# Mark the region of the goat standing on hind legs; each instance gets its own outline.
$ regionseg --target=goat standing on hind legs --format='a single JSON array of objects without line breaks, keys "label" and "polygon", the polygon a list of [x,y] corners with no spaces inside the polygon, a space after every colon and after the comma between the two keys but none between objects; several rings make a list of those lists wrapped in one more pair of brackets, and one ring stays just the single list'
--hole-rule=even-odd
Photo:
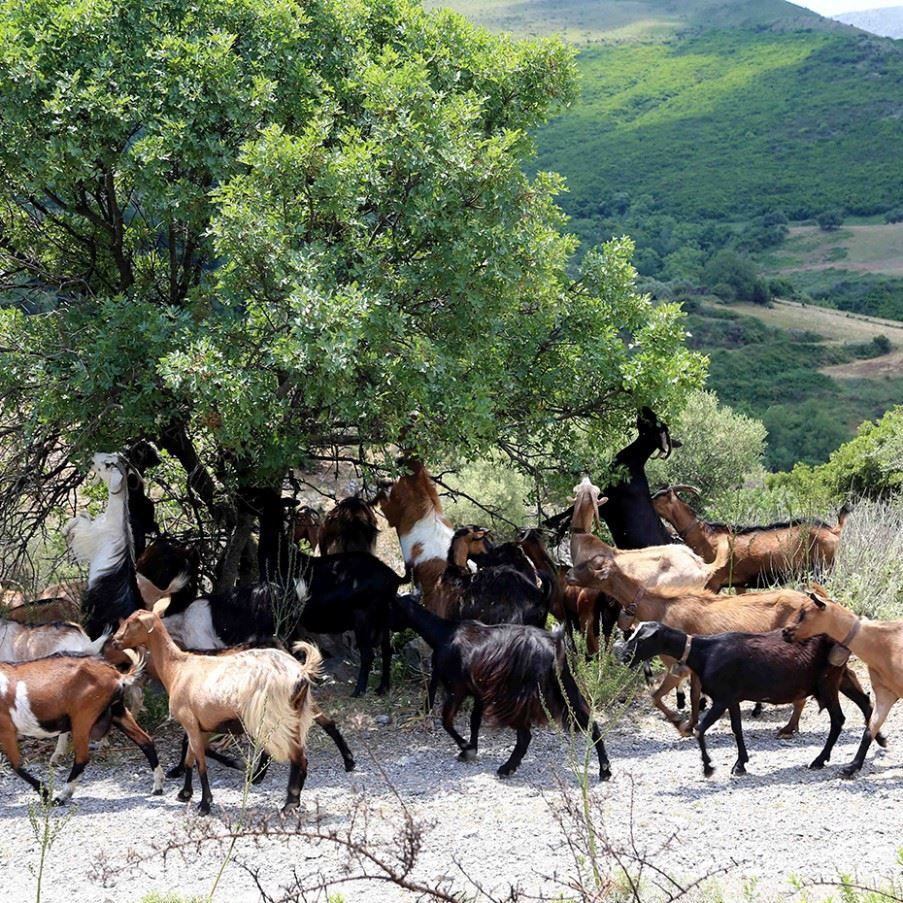
[{"label": "goat standing on hind legs", "polygon": [[274,649],[251,649],[231,655],[217,656],[194,655],[180,650],[169,635],[159,615],[167,607],[168,599],[156,603],[154,612],[137,611],[124,621],[110,643],[119,650],[145,646],[151,652],[156,670],[169,696],[170,713],[182,726],[188,736],[189,745],[184,785],[177,798],[186,802],[192,798],[192,770],[196,760],[202,787],[202,798],[198,808],[199,814],[209,814],[212,800],[207,774],[206,744],[211,734],[240,726],[259,747],[274,759],[291,763],[284,814],[297,809],[307,772],[306,737],[315,715],[315,705],[310,692],[311,679],[318,673],[322,659],[315,647],[306,643],[297,643],[293,650],[307,653],[304,665],[288,654]]},{"label": "goat standing on hind legs", "polygon": [[784,639],[789,642],[799,642],[818,634],[825,634],[837,643],[845,653],[855,654],[867,665],[872,688],[875,694],[875,707],[866,727],[858,750],[852,762],[840,771],[846,777],[853,777],[863,766],[867,752],[873,739],[883,747],[886,743],[880,729],[895,702],[903,696],[903,620],[875,622],[862,620],[850,610],[831,600],[823,587],[813,583],[807,599],[800,607],[795,617],[783,630]]}]

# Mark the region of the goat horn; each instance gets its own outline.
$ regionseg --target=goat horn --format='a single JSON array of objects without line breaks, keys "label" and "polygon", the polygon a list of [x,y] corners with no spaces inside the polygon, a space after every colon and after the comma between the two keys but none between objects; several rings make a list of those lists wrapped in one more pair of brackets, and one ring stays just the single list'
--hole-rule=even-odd
[{"label": "goat horn", "polygon": [[699,488],[690,484],[674,484],[668,487],[671,491],[677,492],[686,491],[698,496],[702,494]]},{"label": "goat horn", "polygon": [[164,596],[155,602],[152,609],[153,613],[162,616],[171,603],[171,596]]}]

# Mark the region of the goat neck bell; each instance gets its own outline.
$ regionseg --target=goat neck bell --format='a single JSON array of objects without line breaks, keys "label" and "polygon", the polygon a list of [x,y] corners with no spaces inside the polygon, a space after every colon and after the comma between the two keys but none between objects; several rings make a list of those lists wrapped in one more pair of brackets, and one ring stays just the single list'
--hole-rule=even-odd
[{"label": "goat neck bell", "polygon": [[849,645],[857,635],[861,627],[861,619],[856,617],[851,629],[842,641],[833,645],[828,654],[828,661],[830,665],[839,667],[846,665],[851,655],[851,651]]}]

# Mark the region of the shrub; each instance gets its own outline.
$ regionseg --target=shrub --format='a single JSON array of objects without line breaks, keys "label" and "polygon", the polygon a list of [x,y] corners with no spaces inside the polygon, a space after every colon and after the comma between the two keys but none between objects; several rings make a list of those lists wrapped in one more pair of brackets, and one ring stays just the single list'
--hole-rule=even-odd
[{"label": "shrub", "polygon": [[844,218],[843,212],[837,209],[821,212],[816,219],[817,224],[822,231],[835,231],[843,224]]}]

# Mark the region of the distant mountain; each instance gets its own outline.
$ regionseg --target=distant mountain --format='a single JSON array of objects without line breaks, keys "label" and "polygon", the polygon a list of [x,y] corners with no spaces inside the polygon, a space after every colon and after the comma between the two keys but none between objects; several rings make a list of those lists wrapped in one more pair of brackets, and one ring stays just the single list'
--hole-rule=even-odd
[{"label": "distant mountain", "polygon": [[897,39],[903,39],[903,6],[898,6],[855,12],[844,13],[834,16],[837,20],[874,34]]}]

